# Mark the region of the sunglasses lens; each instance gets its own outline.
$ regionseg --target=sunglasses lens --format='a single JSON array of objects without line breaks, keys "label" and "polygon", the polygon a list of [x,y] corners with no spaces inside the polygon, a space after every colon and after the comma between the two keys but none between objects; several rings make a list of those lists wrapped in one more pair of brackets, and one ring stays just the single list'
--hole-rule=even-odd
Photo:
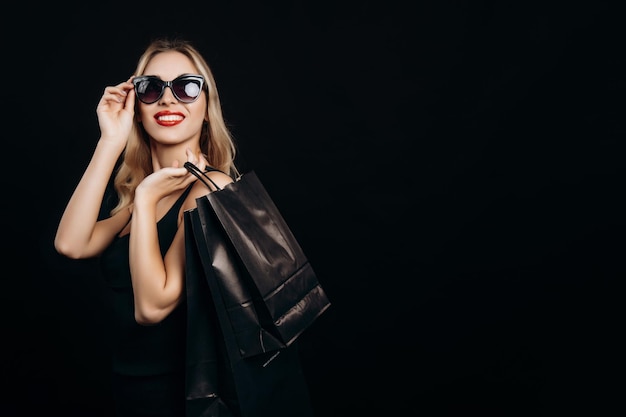
[{"label": "sunglasses lens", "polygon": [[149,78],[138,81],[135,86],[138,99],[147,104],[153,103],[157,101],[161,95],[163,88],[164,84],[162,81],[155,78]]},{"label": "sunglasses lens", "polygon": [[174,93],[179,100],[186,103],[190,103],[194,101],[198,98],[201,93],[202,87],[202,83],[201,79],[197,78],[193,78],[182,78],[175,80],[172,84],[172,88]]},{"label": "sunglasses lens", "polygon": [[150,104],[154,103],[160,99],[167,85],[171,86],[172,91],[177,100],[186,103],[193,103],[200,95],[202,90],[204,79],[200,76],[182,76],[170,82],[165,82],[158,78],[153,76],[148,76],[144,77],[139,77],[134,80],[135,90],[139,100],[146,104]]}]

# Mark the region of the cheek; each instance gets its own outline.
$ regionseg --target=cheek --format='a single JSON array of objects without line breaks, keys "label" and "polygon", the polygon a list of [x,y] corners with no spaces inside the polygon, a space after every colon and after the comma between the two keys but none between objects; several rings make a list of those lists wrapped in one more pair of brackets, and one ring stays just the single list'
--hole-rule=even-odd
[{"label": "cheek", "polygon": [[145,111],[141,111],[143,110],[142,107],[144,107],[140,104],[136,106],[135,111],[135,117],[137,121],[137,122],[141,123],[142,121],[147,120],[147,116]]},{"label": "cheek", "polygon": [[194,107],[189,109],[194,118],[201,119],[202,119],[202,121],[208,120],[207,110],[207,106],[206,103],[198,101],[194,103]]}]

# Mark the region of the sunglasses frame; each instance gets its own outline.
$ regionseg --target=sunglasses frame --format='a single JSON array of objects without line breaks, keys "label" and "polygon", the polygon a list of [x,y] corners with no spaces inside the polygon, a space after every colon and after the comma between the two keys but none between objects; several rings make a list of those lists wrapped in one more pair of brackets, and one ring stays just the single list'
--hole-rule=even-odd
[{"label": "sunglasses frame", "polygon": [[[152,104],[161,99],[165,91],[166,87],[169,87],[174,97],[180,102],[188,104],[195,102],[200,96],[205,84],[205,80],[202,75],[192,74],[183,74],[170,81],[165,81],[156,76],[148,75],[137,76],[132,80],[136,94],[136,96],[143,104]],[[173,87],[173,84],[184,79],[192,79],[198,81],[200,84],[200,93],[191,101],[182,99],[178,96]],[[140,98],[140,94],[137,90],[139,83],[150,80],[154,80],[162,83],[161,92],[155,100],[151,101],[145,101]]]}]

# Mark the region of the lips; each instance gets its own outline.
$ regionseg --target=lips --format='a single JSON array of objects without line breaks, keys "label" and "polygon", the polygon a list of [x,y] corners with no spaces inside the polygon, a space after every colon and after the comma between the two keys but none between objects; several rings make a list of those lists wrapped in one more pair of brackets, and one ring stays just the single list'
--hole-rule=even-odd
[{"label": "lips", "polygon": [[154,117],[157,123],[162,126],[172,126],[176,125],[180,123],[184,120],[184,116],[180,113],[166,112],[158,112]]}]

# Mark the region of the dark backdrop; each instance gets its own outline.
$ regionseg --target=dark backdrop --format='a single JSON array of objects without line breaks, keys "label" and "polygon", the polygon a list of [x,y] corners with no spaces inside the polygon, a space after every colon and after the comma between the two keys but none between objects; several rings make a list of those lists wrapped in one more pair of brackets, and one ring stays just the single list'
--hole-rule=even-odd
[{"label": "dark backdrop", "polygon": [[3,216],[5,271],[3,275],[3,415],[110,416],[105,290],[94,261],[69,262],[53,252],[52,241],[58,219],[99,138],[95,108],[104,87],[128,78],[143,47],[158,34],[178,34],[195,42],[214,69],[226,118],[238,141],[240,169],[257,171],[306,252],[334,306],[301,337],[301,354],[318,417],[349,416],[555,416],[580,412],[596,416],[618,404],[617,367],[624,258],[624,54],[621,16],[611,3],[600,1],[316,1],[260,2],[202,2],[146,3],[18,4],[3,16],[13,29],[4,36],[3,93],[5,162]]}]

